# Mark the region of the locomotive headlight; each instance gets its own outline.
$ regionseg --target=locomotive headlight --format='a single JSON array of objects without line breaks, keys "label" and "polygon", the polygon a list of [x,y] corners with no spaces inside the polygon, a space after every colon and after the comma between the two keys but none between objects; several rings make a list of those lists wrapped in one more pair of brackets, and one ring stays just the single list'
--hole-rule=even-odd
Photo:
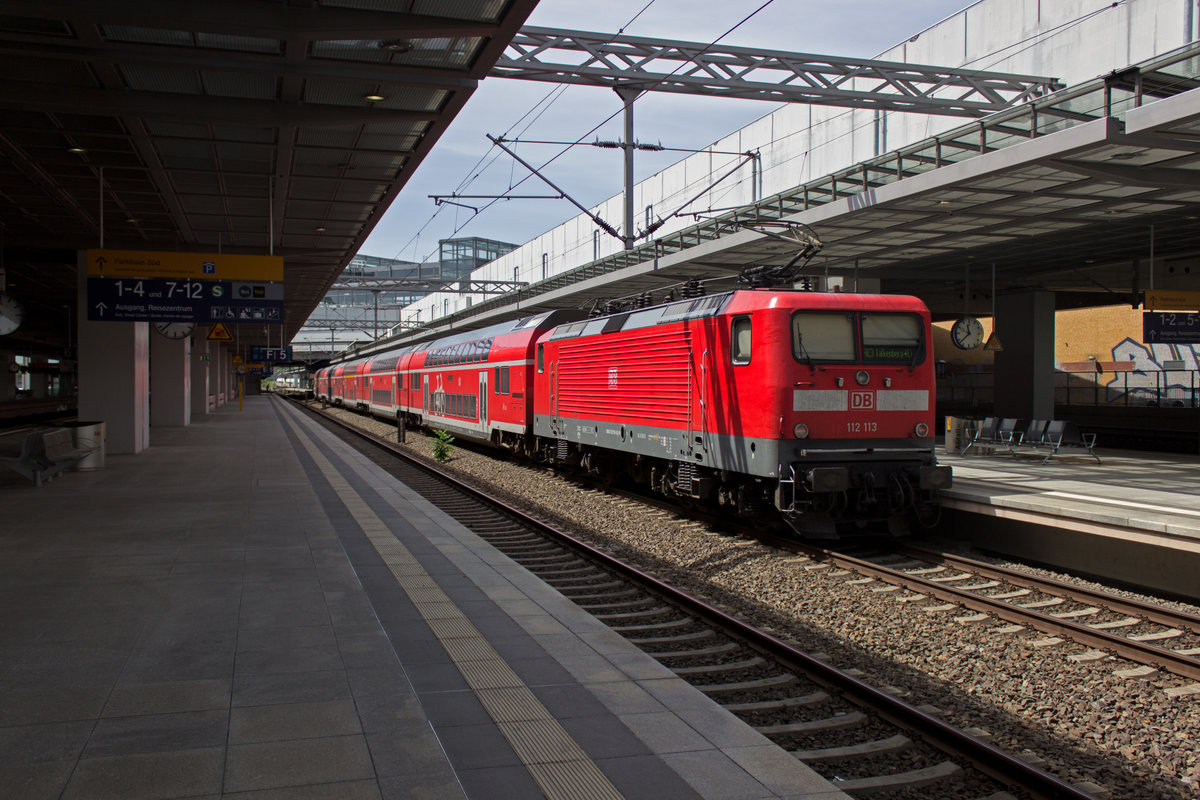
[{"label": "locomotive headlight", "polygon": [[855,377],[857,384],[865,386],[870,381],[870,374],[865,370],[860,370],[856,372]]},{"label": "locomotive headlight", "polygon": [[808,426],[803,423],[797,423],[794,428],[794,436],[799,439],[804,439],[808,437],[810,432]]},{"label": "locomotive headlight", "polygon": [[918,438],[925,438],[929,433],[929,426],[923,422],[919,422],[915,427],[915,433]]}]

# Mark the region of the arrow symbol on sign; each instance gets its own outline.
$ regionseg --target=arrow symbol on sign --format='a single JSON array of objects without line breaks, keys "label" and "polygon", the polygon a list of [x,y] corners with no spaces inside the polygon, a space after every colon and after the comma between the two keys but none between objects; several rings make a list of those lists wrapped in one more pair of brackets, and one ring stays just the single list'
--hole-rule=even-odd
[{"label": "arrow symbol on sign", "polygon": [[102,318],[104,315],[104,313],[108,306],[102,301],[97,303],[96,307],[99,314]]}]

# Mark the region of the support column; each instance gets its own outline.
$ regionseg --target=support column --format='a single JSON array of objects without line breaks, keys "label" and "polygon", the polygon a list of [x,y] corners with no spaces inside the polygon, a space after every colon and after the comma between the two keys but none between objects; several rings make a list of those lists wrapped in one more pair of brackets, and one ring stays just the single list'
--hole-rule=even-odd
[{"label": "support column", "polygon": [[228,347],[218,342],[212,360],[216,381],[214,392],[216,396],[216,407],[220,408],[228,401],[229,381]]},{"label": "support column", "polygon": [[105,422],[107,454],[134,454],[142,452],[149,445],[149,327],[147,322],[92,322],[87,320],[86,289],[80,291],[78,366],[78,416],[81,421]]},{"label": "support column", "polygon": [[211,347],[206,338],[209,326],[200,325],[196,328],[192,339],[191,362],[191,401],[190,406],[192,420],[210,413],[208,402],[210,391]]},{"label": "support column", "polygon": [[1004,349],[996,353],[994,375],[996,416],[1026,419],[1052,419],[1054,415],[1054,378],[1055,306],[1053,293],[1045,291],[1028,291],[997,296],[995,329]]},{"label": "support column", "polygon": [[190,338],[169,339],[157,334],[151,338],[150,355],[150,390],[151,394],[150,415],[150,426],[184,426],[190,424],[190,410],[191,398],[190,375],[191,371]]}]

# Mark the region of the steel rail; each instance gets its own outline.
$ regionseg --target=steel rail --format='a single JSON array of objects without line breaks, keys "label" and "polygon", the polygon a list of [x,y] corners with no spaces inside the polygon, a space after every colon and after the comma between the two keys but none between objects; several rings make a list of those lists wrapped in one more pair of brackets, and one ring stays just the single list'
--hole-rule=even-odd
[{"label": "steel rail", "polygon": [[816,560],[827,561],[871,577],[983,613],[988,613],[1011,623],[1025,625],[1051,635],[1063,635],[1094,648],[1107,650],[1136,663],[1155,667],[1194,680],[1200,680],[1200,660],[1154,645],[1129,639],[1087,626],[939,583],[851,556],[802,545],[803,550]]},{"label": "steel rail", "polygon": [[304,406],[306,410],[356,435],[365,441],[433,475],[483,503],[510,515],[538,532],[575,550],[599,564],[722,629],[725,633],[819,683],[838,691],[850,701],[874,711],[893,724],[912,732],[944,752],[964,758],[983,773],[1003,783],[1019,785],[1039,798],[1050,800],[1097,800],[1094,796],[1016,757],[894,697],[798,649],[792,645],[744,621],[556,528],[519,508],[491,496],[456,477],[406,452],[389,442],[315,409]]},{"label": "steel rail", "polygon": [[1141,617],[1148,621],[1167,626],[1184,628],[1200,635],[1200,617],[1189,613],[1167,609],[1139,600],[1121,597],[1104,591],[1076,585],[1054,579],[1034,576],[1014,570],[989,564],[954,554],[937,552],[910,546],[907,551],[915,557],[969,570],[983,576],[1000,580],[1014,585],[1044,591],[1048,586],[1056,593],[1063,593],[1078,601],[1103,604],[1111,610]]}]

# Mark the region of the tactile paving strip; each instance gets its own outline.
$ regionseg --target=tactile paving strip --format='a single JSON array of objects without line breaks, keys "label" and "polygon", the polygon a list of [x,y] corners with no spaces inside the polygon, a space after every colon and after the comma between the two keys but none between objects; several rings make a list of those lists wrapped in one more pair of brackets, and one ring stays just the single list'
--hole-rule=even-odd
[{"label": "tactile paving strip", "polygon": [[390,531],[291,417],[286,417],[289,426],[388,567],[508,741],[537,784],[550,800],[576,800],[583,798],[618,800],[622,795],[534,695],[471,622],[439,588],[407,548]]}]

